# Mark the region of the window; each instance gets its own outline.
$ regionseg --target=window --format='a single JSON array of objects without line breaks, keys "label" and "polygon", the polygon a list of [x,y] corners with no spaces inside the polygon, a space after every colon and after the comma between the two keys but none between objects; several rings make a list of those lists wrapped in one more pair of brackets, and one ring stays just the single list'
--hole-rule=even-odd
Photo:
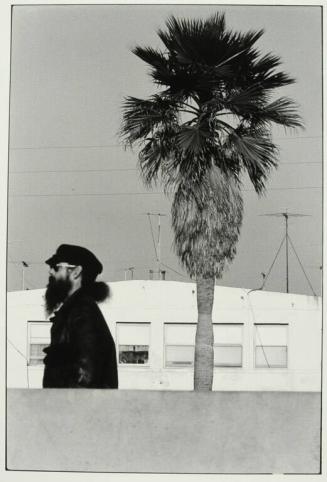
[{"label": "window", "polygon": [[287,344],[288,324],[255,324],[255,366],[258,368],[287,368],[288,361]]},{"label": "window", "polygon": [[187,324],[167,323],[164,325],[165,357],[165,367],[169,368],[172,367],[192,367],[194,363],[194,348],[195,340],[196,324]]},{"label": "window", "polygon": [[31,343],[30,346],[30,350],[29,365],[42,365],[45,354],[42,350],[49,344]]},{"label": "window", "polygon": [[117,334],[118,356],[119,365],[145,365],[149,363],[149,351],[150,329],[150,323],[125,323],[121,322],[116,325]]},{"label": "window", "polygon": [[243,324],[238,324],[214,324],[213,328],[214,332],[214,367],[242,367],[242,356],[243,334]]},{"label": "window", "polygon": [[50,344],[50,331],[51,323],[42,321],[37,322],[28,322],[28,365],[33,366],[43,366],[43,360],[45,356],[43,349]]},{"label": "window", "polygon": [[[196,328],[197,324],[171,324],[167,323],[165,326],[165,367],[192,367],[194,364],[194,352]],[[242,367],[242,354],[243,324],[213,324],[214,338],[214,365],[217,367]]]}]

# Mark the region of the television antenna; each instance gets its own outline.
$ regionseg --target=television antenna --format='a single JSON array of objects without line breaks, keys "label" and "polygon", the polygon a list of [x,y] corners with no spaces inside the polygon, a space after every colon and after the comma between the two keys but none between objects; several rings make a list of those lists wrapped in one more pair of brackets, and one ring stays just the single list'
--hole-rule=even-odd
[{"label": "television antenna", "polygon": [[22,290],[25,290],[25,268],[29,267],[29,264],[25,261],[21,261],[22,265]]},{"label": "television antenna", "polygon": [[279,217],[284,218],[285,224],[285,234],[276,255],[272,265],[268,273],[264,277],[263,284],[261,289],[263,288],[273,266],[285,241],[286,263],[286,293],[289,293],[289,244],[290,244],[295,254],[302,269],[310,287],[314,295],[316,295],[308,278],[305,272],[301,262],[298,256],[291,239],[288,232],[288,222],[290,217],[306,217],[311,216],[306,214],[298,213],[291,213],[286,210],[284,212],[270,213],[260,215],[260,216],[273,217]]},{"label": "television antenna", "polygon": [[[142,214],[148,216],[148,218],[151,232],[154,249],[157,263],[158,280],[160,278],[161,268],[161,217],[165,217],[167,215],[163,213],[155,213],[148,212]],[[151,216],[157,216],[158,218],[158,228],[157,245],[155,242],[152,225],[151,220]]]},{"label": "television antenna", "polygon": [[132,280],[134,279],[134,271],[135,267],[129,267],[124,269],[125,275],[125,282],[127,279],[127,275],[128,271],[130,271],[130,275]]}]

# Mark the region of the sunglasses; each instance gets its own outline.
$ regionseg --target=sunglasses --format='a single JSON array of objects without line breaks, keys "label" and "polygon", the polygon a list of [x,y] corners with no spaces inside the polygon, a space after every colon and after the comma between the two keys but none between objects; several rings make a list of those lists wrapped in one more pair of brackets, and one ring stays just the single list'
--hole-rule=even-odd
[{"label": "sunglasses", "polygon": [[74,269],[76,266],[77,265],[72,265],[65,263],[59,263],[57,264],[49,267],[52,269],[56,272],[58,272],[60,268]]}]

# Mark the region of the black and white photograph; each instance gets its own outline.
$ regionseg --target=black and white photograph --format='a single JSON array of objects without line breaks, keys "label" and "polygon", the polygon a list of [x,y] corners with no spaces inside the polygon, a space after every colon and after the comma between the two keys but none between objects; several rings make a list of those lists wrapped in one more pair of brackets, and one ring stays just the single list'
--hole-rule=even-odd
[{"label": "black and white photograph", "polygon": [[32,3],[10,5],[9,125],[7,171],[5,357],[5,471],[12,473],[49,473],[201,475],[323,475],[323,316],[322,309],[323,263],[323,4],[169,3],[128,4]]}]

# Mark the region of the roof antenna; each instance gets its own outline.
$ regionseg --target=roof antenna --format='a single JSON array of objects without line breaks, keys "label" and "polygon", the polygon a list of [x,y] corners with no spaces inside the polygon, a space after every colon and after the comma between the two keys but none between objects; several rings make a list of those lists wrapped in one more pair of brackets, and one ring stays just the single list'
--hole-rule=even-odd
[{"label": "roof antenna", "polygon": [[[289,293],[289,242],[296,256],[304,274],[313,293],[315,297],[316,295],[311,284],[305,272],[301,262],[295,250],[294,246],[290,237],[288,233],[288,221],[290,217],[306,217],[311,215],[296,213],[288,213],[287,209],[283,212],[263,214],[259,216],[266,216],[283,217],[285,221],[285,234],[276,256],[273,263],[273,265],[285,240],[286,248],[286,293]],[[264,276],[262,288],[263,288],[272,268],[272,265],[267,275]]]},{"label": "roof antenna", "polygon": [[[160,279],[161,271],[161,217],[166,216],[166,214],[162,213],[156,213],[146,212],[148,213],[143,213],[143,214],[148,216],[152,239],[157,263],[157,267],[158,279]],[[152,225],[150,216],[158,216],[158,237],[157,244],[156,246],[155,242]]]},{"label": "roof antenna", "polygon": [[22,265],[22,290],[25,290],[25,268],[30,266],[29,265],[27,262],[23,261],[21,261]]}]

